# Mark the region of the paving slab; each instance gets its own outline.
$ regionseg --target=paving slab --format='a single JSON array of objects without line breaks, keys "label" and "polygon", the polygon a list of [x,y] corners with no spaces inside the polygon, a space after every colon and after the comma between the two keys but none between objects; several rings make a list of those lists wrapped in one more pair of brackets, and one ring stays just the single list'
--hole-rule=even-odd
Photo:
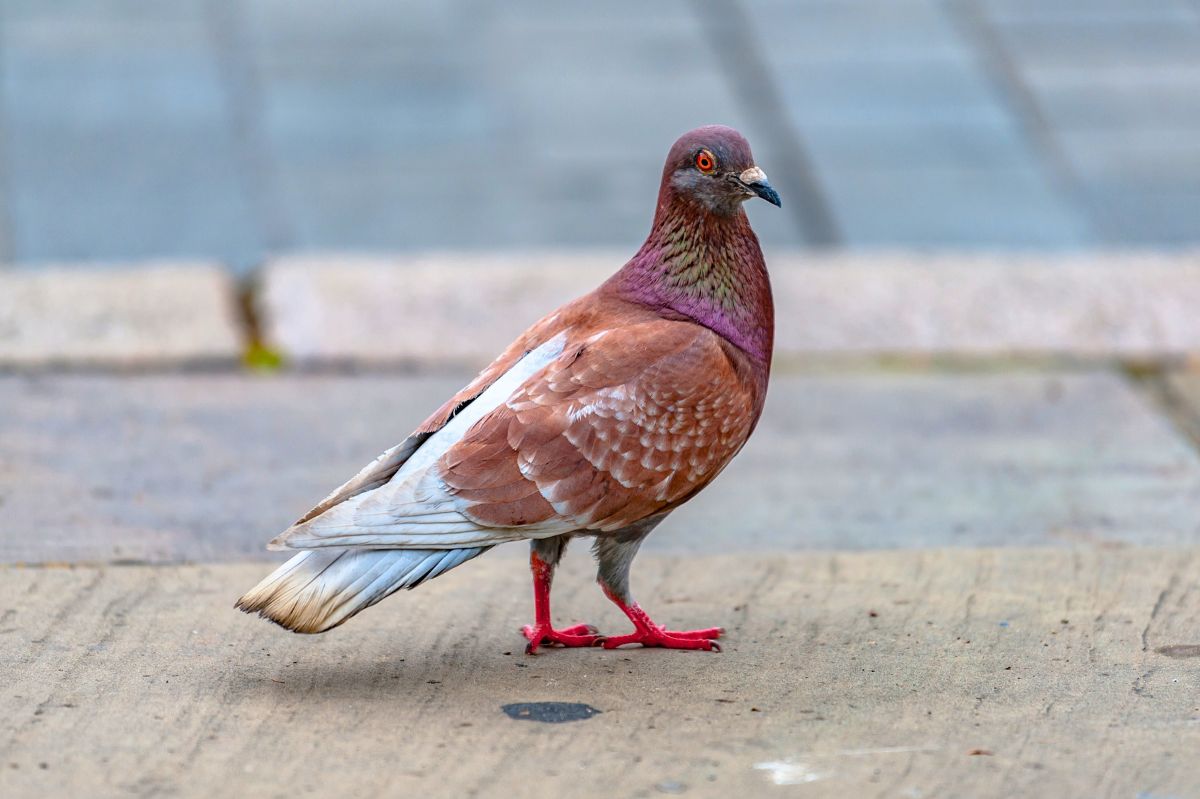
[{"label": "paving slab", "polygon": [[252,203],[254,167],[248,170],[238,153],[246,134],[231,111],[221,62],[213,52],[219,37],[210,24],[220,13],[198,0],[182,0],[168,8],[147,9],[123,2],[100,8],[84,3],[45,4],[16,1],[0,10],[3,38],[0,78],[3,87],[7,180],[13,226],[13,252],[22,262],[71,261],[98,262],[146,258],[216,257],[249,267],[267,244]]},{"label": "paving slab", "polygon": [[[789,245],[1012,247],[1171,246],[1197,242],[1198,228],[1164,196],[1194,208],[1200,169],[1181,161],[1166,175],[1098,182],[1066,165],[1096,156],[1070,139],[1076,133],[1120,132],[1122,152],[1146,151],[1146,131],[1174,133],[1183,143],[1196,140],[1199,105],[1188,74],[1200,65],[1200,21],[1191,0],[1055,2],[892,0],[746,3],[612,2],[593,8],[543,2],[499,9],[467,2],[349,2],[335,20],[316,2],[179,0],[169,8],[12,0],[0,8],[0,116],[5,124],[3,204],[11,217],[5,248],[20,262],[208,255],[247,273],[269,252],[347,249],[417,252],[425,249],[631,245],[645,232],[666,146],[685,129],[719,120],[744,130],[785,198],[784,210],[762,209],[755,222],[764,239]],[[1068,94],[1046,89],[1045,77],[1073,71],[1082,82]],[[1184,77],[1173,90],[1136,77],[1157,71]]]},{"label": "paving slab", "polygon": [[1190,236],[1195,227],[1190,209],[1200,206],[1200,185],[1194,184],[1182,186],[1128,184],[1119,194],[1113,195],[1104,181],[1098,181],[1085,187],[1086,200],[1093,210],[1099,225],[1107,232],[1108,240],[1113,243],[1120,241],[1148,246],[1162,246],[1166,242],[1180,247],[1189,246]]},{"label": "paving slab", "polygon": [[1175,371],[1167,374],[1158,385],[1153,387],[1175,422],[1176,427],[1200,445],[1200,369],[1190,371]]},{"label": "paving slab", "polygon": [[[1165,128],[1152,128],[1134,133],[1127,130],[1089,130],[1063,131],[1060,137],[1070,142],[1071,167],[1086,180],[1098,182],[1121,181],[1133,186],[1139,185],[1145,190],[1198,189],[1180,175],[1191,170],[1200,170],[1200,141],[1184,132]],[[1200,67],[1194,73],[1194,82],[1200,85]]]},{"label": "paving slab", "polygon": [[[960,250],[974,247],[997,250],[1056,249],[1081,246],[1090,239],[1083,216],[1056,198],[1047,178],[1029,167],[993,168],[983,164],[960,168],[918,170],[905,167],[871,171],[857,166],[837,172],[829,178],[831,203],[838,208],[846,234],[866,247],[898,246],[918,250],[941,248]],[[888,220],[880,216],[886,211]]]},{"label": "paving slab", "polygon": [[[1200,352],[1200,254],[1101,254],[1052,257],[948,254],[818,255],[776,250],[767,254],[777,306],[777,352],[780,356],[901,354],[998,355],[1064,355],[1090,357],[1173,357]],[[273,260],[265,270],[259,307],[267,339],[293,361],[482,363],[538,318],[564,302],[593,289],[626,261],[629,255],[615,252],[586,254],[436,255],[407,258],[296,257]]]},{"label": "paving slab", "polygon": [[1110,69],[1117,67],[1129,69],[1168,65],[1200,65],[1200,22],[1193,10],[1176,5],[1175,11],[1166,8],[1166,13],[1098,15],[1076,14],[1055,18],[1051,16],[1006,20],[996,26],[1013,59],[1025,68],[1089,66]]},{"label": "paving slab", "polygon": [[[527,576],[519,563],[483,558],[411,594],[394,597],[342,628],[320,637],[295,636],[231,609],[233,598],[262,575],[263,565],[0,570],[0,666],[8,678],[0,703],[0,793],[12,799],[46,796],[254,795],[655,796],[660,794],[831,797],[1192,796],[1200,792],[1200,645],[1197,549],[1172,551],[952,551],[639,559],[634,577],[644,604],[671,625],[727,625],[724,652],[555,650],[527,658],[517,628],[529,615]],[[558,618],[623,631],[624,623],[594,588],[586,559],[569,555],[554,594]],[[590,707],[571,723],[540,723],[544,709],[524,703],[566,703]]]},{"label": "paving slab", "polygon": [[102,271],[57,268],[0,272],[0,367],[46,367],[80,365],[131,367],[237,363],[243,350],[242,335],[237,318],[235,285],[227,272],[218,265],[207,263],[165,263],[133,266],[113,266]]},{"label": "paving slab", "polygon": [[[782,111],[803,141],[811,141],[815,170],[845,242],[853,247],[1056,248],[1087,246],[1092,239],[1084,217],[1071,198],[1062,196],[1042,164],[1037,142],[1022,134],[1022,109],[1013,107],[996,85],[986,46],[958,22],[954,4],[920,1],[887,3],[811,3],[795,14],[796,4],[774,2],[746,4],[781,96]],[[873,145],[873,156],[846,165],[829,156],[829,141],[842,135]],[[906,147],[893,144],[896,133],[933,123],[939,130],[919,129],[924,148],[941,156],[912,160]],[[952,153],[969,149],[973,155],[966,167],[947,168]],[[992,135],[977,135],[981,127]]]},{"label": "paving slab", "polygon": [[[648,548],[678,552],[966,546],[1165,545],[1200,544],[1200,459],[1170,423],[1119,378],[1107,373],[786,373],[776,373],[762,424],[747,447],[715,484],[678,512],[649,539]],[[204,561],[267,557],[262,545],[381,451],[403,438],[470,377],[464,373],[443,376],[291,375],[260,378],[230,375],[142,376],[122,379],[95,375],[15,376],[0,379],[0,561]],[[502,548],[521,558],[523,545]]]},{"label": "paving slab", "polygon": [[1195,412],[1200,413],[1200,370],[1193,370],[1189,371],[1177,371],[1168,375],[1168,381],[1171,385]]}]

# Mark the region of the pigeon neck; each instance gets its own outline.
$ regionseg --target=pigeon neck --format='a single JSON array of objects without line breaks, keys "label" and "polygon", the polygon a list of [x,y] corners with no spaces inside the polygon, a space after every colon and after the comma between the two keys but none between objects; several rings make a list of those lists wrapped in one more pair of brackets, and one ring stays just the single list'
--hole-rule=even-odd
[{"label": "pigeon neck", "polygon": [[680,197],[668,197],[660,202],[650,236],[636,254],[606,285],[623,298],[664,311],[674,311],[716,332],[762,364],[770,363],[774,324],[771,290],[760,247],[745,212],[740,207],[730,214],[701,213],[690,203]]}]

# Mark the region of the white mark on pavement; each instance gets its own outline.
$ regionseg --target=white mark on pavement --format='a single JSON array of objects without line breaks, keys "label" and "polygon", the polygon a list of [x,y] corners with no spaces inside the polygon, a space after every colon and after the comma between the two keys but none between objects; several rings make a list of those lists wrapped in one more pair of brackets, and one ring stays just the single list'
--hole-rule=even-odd
[{"label": "white mark on pavement", "polygon": [[942,747],[931,745],[918,745],[838,750],[830,753],[805,755],[780,761],[765,761],[754,764],[754,769],[767,772],[775,785],[795,785],[819,781],[831,777],[833,771],[819,771],[809,762],[804,762],[798,758],[802,757],[808,761],[840,757],[852,757],[938,751]]},{"label": "white mark on pavement", "polygon": [[756,763],[753,767],[757,770],[767,771],[774,785],[795,785],[813,782],[826,778],[827,774],[817,772],[806,764],[790,761],[773,761]]}]

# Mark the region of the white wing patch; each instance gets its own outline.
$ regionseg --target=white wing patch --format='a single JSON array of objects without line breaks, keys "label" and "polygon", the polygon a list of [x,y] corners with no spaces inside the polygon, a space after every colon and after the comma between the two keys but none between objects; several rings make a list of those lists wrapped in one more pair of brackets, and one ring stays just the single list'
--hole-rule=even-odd
[{"label": "white wing patch", "polygon": [[562,354],[567,334],[561,333],[525,355],[477,398],[422,444],[392,479],[393,484],[405,481],[408,476],[425,470],[461,439],[468,429],[485,416],[506,402],[512,394],[535,374]]},{"label": "white wing patch", "polygon": [[481,419],[502,405],[526,382],[562,354],[566,340],[565,331],[529,352],[420,446],[386,484],[347,499],[307,522],[293,526],[271,542],[270,549],[305,549],[318,547],[425,548],[448,548],[497,543],[524,538],[534,529],[525,529],[521,532],[479,526],[460,512],[457,501],[431,471],[431,467]]}]

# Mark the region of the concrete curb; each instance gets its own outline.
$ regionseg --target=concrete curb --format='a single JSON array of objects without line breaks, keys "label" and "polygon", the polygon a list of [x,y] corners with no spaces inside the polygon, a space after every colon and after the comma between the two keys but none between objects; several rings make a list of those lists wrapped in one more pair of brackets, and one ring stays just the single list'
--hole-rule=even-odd
[{"label": "concrete curb", "polygon": [[85,365],[135,367],[236,362],[244,348],[236,308],[236,292],[232,276],[216,263],[154,263],[98,270],[57,267],[33,271],[0,272],[0,366],[23,368]]},{"label": "concrete curb", "polygon": [[[1181,357],[1200,352],[1200,254],[988,255],[915,254],[827,255],[792,253],[769,256],[778,314],[777,351],[780,356],[1064,356],[1148,359]],[[566,300],[590,290],[622,263],[620,255],[542,253],[534,255],[434,255],[402,258],[294,257],[276,259],[265,266],[259,308],[266,340],[289,358],[299,363],[480,362],[487,360],[527,325]]]},{"label": "concrete curb", "polygon": [[[769,255],[778,308],[777,351],[781,358],[962,357],[1065,357],[1177,360],[1200,352],[1200,252],[1084,255],[810,254],[794,252]],[[264,266],[256,306],[264,341],[296,364],[475,365],[485,362],[533,320],[603,281],[623,260],[618,253],[442,254],[403,257],[297,256],[274,259]],[[39,368],[59,366],[148,367],[235,363],[247,345],[234,279],[216,263],[153,263],[100,270],[64,268],[0,272],[0,367]]]}]

